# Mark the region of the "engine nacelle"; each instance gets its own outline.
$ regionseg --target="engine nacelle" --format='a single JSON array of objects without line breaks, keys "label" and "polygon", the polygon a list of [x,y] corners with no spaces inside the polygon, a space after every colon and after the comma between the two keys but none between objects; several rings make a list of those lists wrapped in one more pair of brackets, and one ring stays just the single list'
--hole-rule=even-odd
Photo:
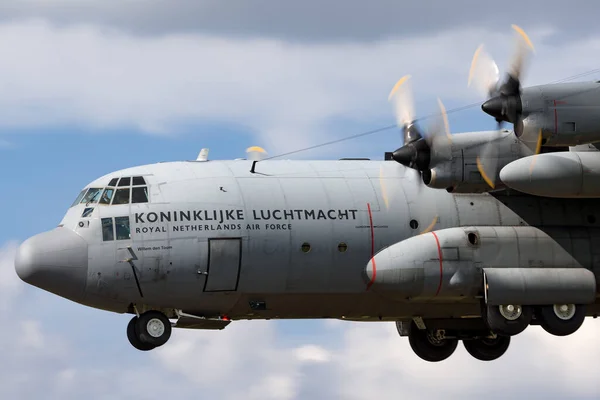
[{"label": "engine nacelle", "polygon": [[[369,288],[383,296],[399,301],[416,300],[420,301],[457,300],[487,295],[489,299],[507,301],[503,304],[524,304],[517,302],[527,298],[530,304],[549,304],[537,302],[549,300],[543,293],[548,291],[551,303],[566,303],[589,304],[596,299],[596,279],[592,271],[585,269],[566,251],[548,235],[535,227],[523,226],[519,227],[465,227],[444,229],[410,238],[382,250],[371,259],[365,270]],[[484,290],[484,271],[489,290]],[[511,292],[515,299],[510,301]]]},{"label": "engine nacelle", "polygon": [[583,152],[558,152],[526,157],[512,162],[505,166],[500,172],[500,178],[505,185],[513,189],[526,193],[539,196],[562,198],[595,198],[600,197],[600,153],[591,151]]},{"label": "engine nacelle", "polygon": [[429,187],[439,189],[445,189],[450,192],[463,193],[481,193],[489,191],[491,188],[483,179],[475,164],[473,163],[465,163],[463,156],[455,157],[450,161],[441,164],[429,170],[423,171],[423,183]]},{"label": "engine nacelle", "polygon": [[542,129],[544,139],[543,144],[549,146],[571,146],[600,141],[600,95],[598,91],[600,83],[596,82],[574,82],[566,83],[541,85],[522,89],[521,101],[523,114],[528,117],[524,121],[535,129]]},{"label": "engine nacelle", "polygon": [[[518,140],[512,132],[505,130],[499,133],[494,131],[490,132],[478,132],[457,134],[452,136],[451,157],[446,159],[442,157],[436,157],[435,153],[432,154],[432,163],[434,167],[422,173],[424,184],[431,188],[442,189],[457,193],[481,193],[493,190],[483,178],[477,166],[477,158],[481,155],[483,147],[492,141],[496,152],[494,158],[486,161],[495,163],[498,172],[504,166],[515,160],[533,153],[524,143]],[[491,177],[495,182],[501,183],[497,177]],[[493,189],[499,189],[504,187],[500,184]]]}]

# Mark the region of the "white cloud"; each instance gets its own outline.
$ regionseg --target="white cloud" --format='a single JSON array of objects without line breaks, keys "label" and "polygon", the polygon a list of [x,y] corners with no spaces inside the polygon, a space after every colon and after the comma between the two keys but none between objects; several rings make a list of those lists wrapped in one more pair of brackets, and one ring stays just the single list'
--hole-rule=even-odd
[{"label": "white cloud", "polygon": [[298,360],[309,363],[325,363],[329,361],[331,357],[329,352],[321,346],[311,345],[304,345],[304,346],[297,348],[295,353]]},{"label": "white cloud", "polygon": [[44,349],[46,343],[40,327],[40,323],[38,321],[26,320],[20,322],[21,333],[19,337],[19,344],[24,347],[29,347],[38,350]]},{"label": "white cloud", "polygon": [[[420,116],[436,109],[435,97],[439,96],[448,104],[463,104],[480,98],[479,94],[465,87],[472,54],[480,41],[486,41],[490,52],[496,55],[501,69],[506,62],[513,36],[510,29],[500,33],[471,29],[450,30],[427,36],[384,40],[374,43],[312,44],[292,43],[270,39],[226,39],[196,34],[183,34],[152,37],[129,36],[123,32],[89,26],[55,27],[40,20],[0,25],[0,50],[4,56],[0,68],[0,126],[6,130],[17,127],[83,126],[104,129],[131,127],[153,134],[175,133],[185,125],[207,123],[229,123],[258,135],[257,142],[274,154],[322,142],[333,136],[345,136],[348,132],[332,133],[331,122],[338,118],[381,126],[393,122],[391,107],[386,101],[389,90],[400,76],[411,73]],[[537,54],[525,81],[530,84],[553,80],[594,68],[597,61],[592,56],[600,50],[600,39],[592,38],[552,46],[542,40],[554,31],[541,28],[529,34],[536,43]],[[214,132],[204,131],[197,134],[211,136]]]}]

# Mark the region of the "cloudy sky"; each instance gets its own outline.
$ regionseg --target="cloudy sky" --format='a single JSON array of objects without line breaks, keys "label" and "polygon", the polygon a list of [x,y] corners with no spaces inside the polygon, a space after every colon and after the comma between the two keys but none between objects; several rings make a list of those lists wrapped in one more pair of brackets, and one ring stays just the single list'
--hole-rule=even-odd
[{"label": "cloudy sky", "polygon": [[[3,0],[0,5],[0,180],[3,184],[0,218],[0,314],[6,323],[0,333],[0,398],[103,398],[160,399],[168,395],[225,398],[287,399],[302,398],[386,399],[449,398],[599,398],[600,322],[588,319],[581,330],[569,338],[554,338],[534,326],[515,339],[505,358],[489,364],[472,360],[461,347],[446,363],[428,364],[417,358],[392,324],[307,321],[233,323],[223,332],[175,331],[169,345],[146,354],[132,349],[124,334],[129,317],[84,308],[23,284],[13,272],[15,247],[28,236],[55,227],[81,187],[101,175],[120,168],[154,162],[195,158],[200,148],[209,146],[211,158],[239,158],[249,145],[262,145],[272,156],[395,123],[386,97],[398,77],[411,73],[418,115],[434,113],[437,96],[451,109],[482,101],[482,95],[466,85],[473,50],[483,41],[503,71],[513,43],[512,22],[526,29],[537,48],[524,80],[525,86],[556,81],[600,68],[600,26],[596,23],[598,2],[505,1],[501,3],[420,1],[410,5],[384,0],[366,3],[353,0],[323,2],[148,0]],[[297,158],[379,157],[399,146],[400,134],[394,129],[363,138],[293,155]],[[494,128],[494,122],[475,107],[449,115],[452,132]],[[600,79],[599,72],[577,80]]]}]

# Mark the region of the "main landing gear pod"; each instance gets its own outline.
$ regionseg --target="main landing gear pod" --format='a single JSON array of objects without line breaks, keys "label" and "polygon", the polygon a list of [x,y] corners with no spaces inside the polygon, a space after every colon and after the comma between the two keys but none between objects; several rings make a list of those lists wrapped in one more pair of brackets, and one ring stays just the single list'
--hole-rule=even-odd
[{"label": "main landing gear pod", "polygon": [[586,305],[595,301],[596,289],[595,276],[591,271],[581,268],[489,268],[484,270],[484,284],[485,304],[483,315],[490,329],[498,334],[512,336],[520,333],[528,327],[534,316],[548,333],[559,336],[563,336],[571,334],[578,330],[584,322]]},{"label": "main landing gear pod", "polygon": [[163,345],[170,339],[172,329],[170,320],[162,313],[157,311],[148,311],[138,316],[134,316],[130,321],[127,327],[127,336],[131,344],[137,349],[143,351],[147,351]]}]

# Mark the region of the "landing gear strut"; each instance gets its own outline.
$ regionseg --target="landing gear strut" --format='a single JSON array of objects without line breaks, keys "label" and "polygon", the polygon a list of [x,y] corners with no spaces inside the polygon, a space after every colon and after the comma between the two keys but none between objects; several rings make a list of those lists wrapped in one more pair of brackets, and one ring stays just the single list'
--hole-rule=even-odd
[{"label": "landing gear strut", "polygon": [[156,311],[149,311],[142,314],[139,318],[136,316],[132,318],[127,327],[127,337],[131,344],[137,349],[143,351],[147,351],[163,345],[169,340],[171,333],[171,324],[169,320],[163,313]]},{"label": "landing gear strut", "polygon": [[450,339],[444,337],[443,331],[439,330],[422,330],[418,328],[414,322],[411,325],[408,336],[410,345],[415,354],[424,360],[432,362],[436,362],[445,360],[453,354],[457,347],[458,343],[458,339]]}]

